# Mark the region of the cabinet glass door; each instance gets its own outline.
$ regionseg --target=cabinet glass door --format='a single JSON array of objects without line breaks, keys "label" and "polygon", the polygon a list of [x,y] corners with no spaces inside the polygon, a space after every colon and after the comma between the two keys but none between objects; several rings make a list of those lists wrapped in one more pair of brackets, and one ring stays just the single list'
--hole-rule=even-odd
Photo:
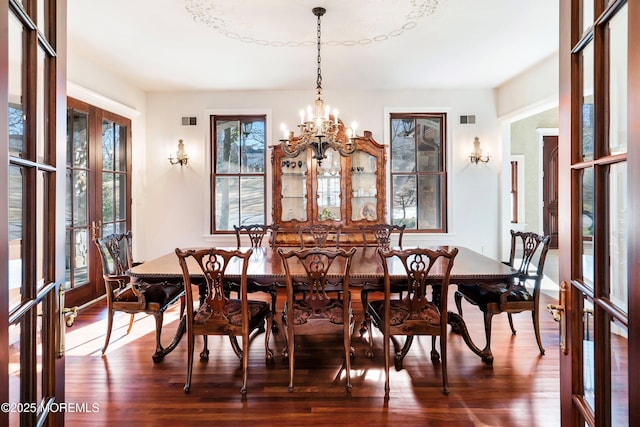
[{"label": "cabinet glass door", "polygon": [[328,149],[326,153],[327,157],[317,167],[317,219],[322,221],[327,220],[333,220],[337,221],[341,220],[341,156],[336,150]]},{"label": "cabinet glass door", "polygon": [[307,221],[307,192],[306,188],[307,176],[307,167],[306,152],[304,152],[293,158],[283,158],[280,165],[281,169],[282,185],[281,195],[282,205],[281,221],[289,221],[294,220],[303,221]]},{"label": "cabinet glass door", "polygon": [[364,220],[369,221],[377,221],[377,161],[376,157],[366,152],[358,150],[353,155],[351,165],[351,220],[356,221]]}]

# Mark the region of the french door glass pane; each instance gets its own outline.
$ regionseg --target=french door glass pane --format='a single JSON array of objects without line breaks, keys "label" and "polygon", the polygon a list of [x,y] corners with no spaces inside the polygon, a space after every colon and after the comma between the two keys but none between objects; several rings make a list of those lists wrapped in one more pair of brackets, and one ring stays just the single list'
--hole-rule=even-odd
[{"label": "french door glass pane", "polygon": [[37,157],[37,162],[43,162],[54,163],[49,159],[47,158],[45,137],[47,136],[46,122],[47,124],[47,113],[46,108],[48,100],[46,89],[48,87],[45,80],[46,72],[45,68],[46,66],[45,61],[47,60],[46,53],[40,48],[38,48],[37,63],[37,86],[36,109],[36,121]]},{"label": "french door glass pane", "polygon": [[582,55],[582,66],[583,84],[582,93],[583,99],[581,109],[582,116],[581,125],[581,139],[582,155],[584,160],[593,159],[594,141],[594,108],[593,103],[594,95],[594,70],[593,41],[584,48]]},{"label": "french door glass pane", "polygon": [[23,264],[22,251],[25,234],[24,220],[25,216],[23,195],[25,190],[25,185],[23,173],[23,169],[14,165],[10,165],[9,170],[9,266],[9,278],[8,282],[9,292],[9,311],[21,304],[23,292]]},{"label": "french door glass pane", "polygon": [[[440,158],[442,158],[441,151],[441,118],[419,118],[417,122],[416,130],[417,134],[417,167],[419,172],[441,172]],[[419,228],[430,228],[420,225]]]},{"label": "french door glass pane", "polygon": [[611,403],[611,426],[629,426],[629,392],[628,350],[628,330],[617,323],[611,322],[611,344],[610,348],[611,366],[611,395],[610,399]]},{"label": "french door glass pane", "polygon": [[23,83],[22,79],[23,59],[23,45],[24,35],[22,26],[11,12],[9,18],[8,39],[9,41],[8,46],[9,54],[8,81],[9,99],[8,112],[9,154],[20,158],[24,152],[24,116],[22,100],[23,100]]},{"label": "french door glass pane", "polygon": [[126,219],[126,182],[127,176],[124,174],[115,174],[114,177],[115,188],[114,189],[114,198],[115,220],[122,220]]},{"label": "french door glass pane", "polygon": [[87,225],[88,215],[88,193],[87,189],[88,175],[87,171],[83,170],[74,170],[73,175],[72,190],[71,194],[73,198],[73,224],[75,227]]},{"label": "french door glass pane", "polygon": [[226,230],[229,231],[233,230],[233,225],[239,225],[239,208],[240,204],[239,195],[239,177],[217,177],[215,182],[216,210],[216,230],[222,231]]},{"label": "french door glass pane", "polygon": [[262,177],[240,177],[240,192],[242,195],[240,210],[240,218],[241,224],[265,224],[264,211],[264,207],[265,203],[264,198],[264,182]]},{"label": "french door glass pane", "polygon": [[67,228],[65,235],[65,280],[64,289],[67,290],[72,287],[72,270],[73,266],[72,259],[72,253],[73,231]]},{"label": "french door glass pane", "polygon": [[36,22],[39,28],[43,34],[47,34],[48,28],[47,23],[45,17],[45,0],[37,0],[37,20]]},{"label": "french door glass pane", "polygon": [[594,333],[594,309],[591,300],[585,297],[583,300],[583,359],[582,363],[583,369],[584,393],[584,399],[590,406],[592,410],[595,410],[595,363],[594,342],[595,338]]},{"label": "french door glass pane", "polygon": [[49,282],[46,274],[45,244],[47,233],[46,227],[48,223],[47,216],[49,211],[47,202],[49,198],[49,173],[41,171],[37,173],[36,192],[36,251],[36,270],[37,288],[39,289]]},{"label": "french door glass pane", "polygon": [[69,166],[86,168],[88,165],[88,116],[86,113],[70,110],[73,113],[68,115],[68,129],[72,129],[72,133],[69,134],[67,138],[67,165]]},{"label": "french door glass pane", "polygon": [[627,224],[627,162],[611,165],[609,175],[609,209],[610,273],[610,300],[626,314],[628,311],[628,287],[627,274],[628,260],[627,253],[628,241],[626,228]]},{"label": "french door glass pane", "polygon": [[582,210],[582,241],[583,245],[582,258],[582,270],[583,280],[586,285],[593,286],[594,265],[593,258],[593,250],[594,204],[594,173],[593,168],[588,168],[583,171],[582,176],[582,199],[583,203]]},{"label": "french door glass pane", "polygon": [[628,40],[628,22],[627,3],[616,14],[609,23],[609,67],[610,71],[609,80],[609,147],[611,154],[627,152],[627,66],[628,62],[627,58]]},{"label": "french door glass pane", "polygon": [[113,222],[116,218],[114,208],[114,198],[115,190],[114,173],[104,172],[102,175],[102,219],[103,223]]},{"label": "french door glass pane", "polygon": [[115,165],[114,158],[117,154],[115,150],[115,142],[114,129],[111,122],[103,120],[102,127],[102,154],[103,170],[111,171],[115,170],[114,165]]},{"label": "french door glass pane", "polygon": [[119,125],[114,123],[110,123],[112,127],[113,131],[113,139],[114,161],[114,171],[123,171],[126,164],[125,151],[123,150],[124,146],[124,136],[122,132],[124,128]]},{"label": "french door glass pane", "polygon": [[89,241],[88,234],[88,229],[84,228],[74,230],[73,246],[74,256],[74,269],[73,273],[74,277],[74,284],[77,285],[88,282],[88,265],[89,261],[88,252]]},{"label": "french door glass pane", "polygon": [[[17,405],[21,401],[20,397],[21,393],[21,383],[20,379],[21,375],[21,337],[22,333],[21,322],[9,326],[8,330],[9,336],[9,350],[8,354],[9,362],[9,403],[12,405]],[[10,411],[9,416],[9,426],[16,426],[20,425],[20,413],[17,411]]]},{"label": "french door glass pane", "polygon": [[411,176],[393,176],[392,184],[393,188],[392,201],[392,220],[394,225],[406,225],[406,229],[415,229],[417,224],[417,188],[416,175]]},{"label": "french door glass pane", "polygon": [[582,0],[582,31],[583,33],[589,28],[593,25],[594,19],[594,0]]}]

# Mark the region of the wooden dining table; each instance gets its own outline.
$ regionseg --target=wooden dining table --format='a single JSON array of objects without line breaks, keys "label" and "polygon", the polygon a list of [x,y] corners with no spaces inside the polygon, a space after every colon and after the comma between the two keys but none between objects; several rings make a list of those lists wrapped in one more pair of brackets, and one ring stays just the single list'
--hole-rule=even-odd
[{"label": "wooden dining table", "polygon": [[[450,281],[451,285],[464,286],[482,284],[486,286],[498,286],[510,280],[517,273],[514,269],[496,260],[465,247],[455,246],[459,249],[451,272]],[[282,262],[274,247],[252,248],[246,279],[266,288],[285,286],[285,274]],[[383,288],[384,272],[375,246],[359,247],[353,257],[349,277],[349,286],[371,289]],[[147,261],[130,269],[127,273],[133,282],[158,283],[165,282],[180,283],[183,278],[176,254],[173,252]],[[472,340],[463,317],[457,313],[450,311],[448,315],[448,322],[452,327],[452,331],[461,335],[469,348],[482,359],[483,363],[492,364],[493,356],[488,342],[483,349],[476,346]],[[160,352],[154,355],[154,360],[159,361],[176,347],[185,331],[186,324],[183,317],[172,342]],[[241,264],[232,262],[227,268],[224,277],[231,281],[239,280],[241,275]],[[404,269],[398,261],[390,265],[389,271],[392,280],[398,280],[406,277]],[[436,267],[433,271],[434,278],[438,278],[440,270]],[[453,249],[453,247],[440,246],[432,249]],[[196,273],[192,278],[196,283],[199,277]],[[293,273],[294,276],[303,274],[301,270]],[[285,251],[298,249],[288,247],[281,250]],[[250,248],[239,248],[244,251]],[[200,269],[189,269],[194,272]]]}]

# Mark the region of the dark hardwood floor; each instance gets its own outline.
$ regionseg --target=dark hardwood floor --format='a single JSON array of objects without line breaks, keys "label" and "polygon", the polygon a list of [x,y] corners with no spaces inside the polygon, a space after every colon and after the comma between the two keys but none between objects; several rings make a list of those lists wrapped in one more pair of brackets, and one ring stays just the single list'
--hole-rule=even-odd
[{"label": "dark hardwood floor", "polygon": [[[511,335],[505,314],[494,317],[492,347],[495,359],[492,367],[486,365],[467,348],[460,335],[448,334],[448,353],[449,397],[442,394],[441,369],[430,362],[431,339],[427,336],[416,340],[404,363],[404,371],[391,371],[389,402],[384,401],[384,365],[381,334],[374,334],[376,356],[371,360],[364,358],[365,341],[356,330],[352,340],[357,354],[352,364],[352,394],[347,395],[344,386],[340,337],[304,338],[297,342],[295,388],[293,393],[288,392],[288,366],[279,354],[285,344],[282,331],[272,336],[271,346],[277,356],[274,363],[264,364],[264,335],[257,335],[250,349],[249,385],[246,399],[242,399],[240,363],[226,338],[209,337],[210,359],[206,364],[197,359],[202,343],[197,340],[191,394],[185,395],[182,389],[186,375],[186,338],[159,364],[150,359],[154,349],[154,322],[151,316],[138,315],[131,333],[126,335],[129,315],[117,313],[110,345],[104,358],[100,355],[106,327],[106,311],[102,302],[81,312],[66,336],[66,402],[93,405],[95,412],[67,412],[65,426],[249,425],[254,426],[360,425],[383,426],[555,426],[559,426],[558,326],[544,308],[541,317],[542,340],[547,351],[545,356],[539,355],[529,312],[513,316],[518,335]],[[476,344],[485,344],[481,311],[465,303],[463,307],[465,318]],[[166,312],[162,343],[168,344],[178,325],[178,306]],[[356,290],[354,300],[357,325],[363,316],[359,296]],[[278,308],[282,308],[284,296],[280,294]],[[542,307],[552,300],[543,296]],[[456,309],[450,294],[450,308]]]}]

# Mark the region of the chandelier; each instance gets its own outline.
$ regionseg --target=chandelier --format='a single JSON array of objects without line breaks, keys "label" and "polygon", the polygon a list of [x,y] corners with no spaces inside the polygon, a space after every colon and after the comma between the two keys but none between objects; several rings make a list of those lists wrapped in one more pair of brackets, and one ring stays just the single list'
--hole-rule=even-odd
[{"label": "chandelier", "polygon": [[308,148],[313,150],[313,158],[317,160],[320,166],[323,159],[327,158],[327,149],[334,149],[343,156],[351,155],[356,149],[356,142],[358,138],[355,132],[356,126],[355,122],[345,131],[343,124],[338,118],[338,112],[335,108],[332,115],[328,105],[325,106],[322,96],[321,53],[321,18],[327,10],[321,7],[312,8],[313,13],[317,18],[317,70],[316,91],[317,95],[313,109],[310,105],[306,111],[300,110],[299,137],[294,137],[293,132],[289,132],[283,122],[282,129],[284,133],[284,139],[280,140],[282,149],[286,156],[295,157]]}]

